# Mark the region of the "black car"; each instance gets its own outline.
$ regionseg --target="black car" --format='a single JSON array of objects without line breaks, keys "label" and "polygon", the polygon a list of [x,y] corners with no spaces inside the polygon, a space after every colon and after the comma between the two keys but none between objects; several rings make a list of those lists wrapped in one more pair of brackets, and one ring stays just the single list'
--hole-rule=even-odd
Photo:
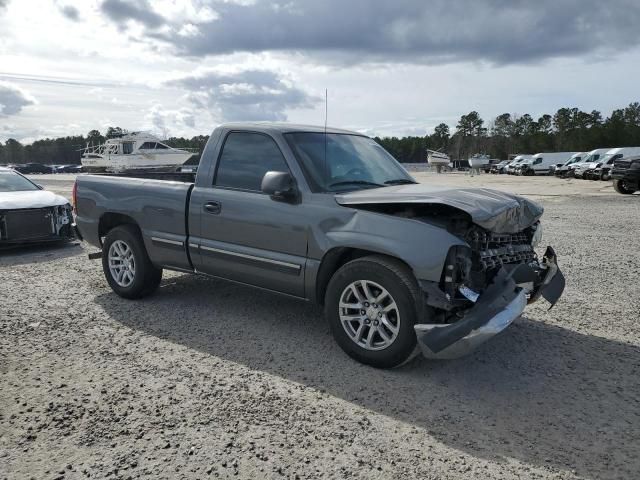
[{"label": "black car", "polygon": [[618,193],[625,194],[631,194],[637,191],[640,191],[640,156],[635,156],[622,159],[616,159],[611,172],[611,178],[613,178],[613,184],[614,188]]},{"label": "black car", "polygon": [[14,170],[15,170],[23,174],[48,174],[52,173],[52,169],[48,166],[42,164],[36,163],[26,163],[28,164],[18,165],[14,166]]},{"label": "black car", "polygon": [[82,165],[66,165],[60,169],[58,173],[80,173],[84,170],[83,169]]}]

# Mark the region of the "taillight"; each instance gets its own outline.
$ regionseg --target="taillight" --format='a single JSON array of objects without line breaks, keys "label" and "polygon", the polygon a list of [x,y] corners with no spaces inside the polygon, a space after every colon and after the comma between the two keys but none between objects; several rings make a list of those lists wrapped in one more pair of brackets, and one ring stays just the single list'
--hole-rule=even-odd
[{"label": "taillight", "polygon": [[76,213],[77,213],[77,179],[74,183],[72,191],[72,202],[73,212]]}]

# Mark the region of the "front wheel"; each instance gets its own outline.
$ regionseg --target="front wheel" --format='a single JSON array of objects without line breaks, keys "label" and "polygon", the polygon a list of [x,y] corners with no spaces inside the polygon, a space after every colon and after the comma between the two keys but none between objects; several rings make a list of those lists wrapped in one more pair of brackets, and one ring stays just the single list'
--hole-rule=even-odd
[{"label": "front wheel", "polygon": [[341,267],[334,275],[329,283],[325,298],[325,315],[329,323],[333,336],[339,345],[348,355],[362,363],[379,368],[390,368],[398,366],[408,361],[416,350],[416,335],[414,329],[421,303],[417,283],[410,270],[399,261],[380,255],[374,255],[354,260]]},{"label": "front wheel", "polygon": [[162,277],[162,270],[155,267],[150,260],[139,232],[133,225],[122,225],[112,229],[106,236],[103,246],[102,262],[105,278],[115,293],[124,298],[133,299],[141,298],[154,292],[159,285]]},{"label": "front wheel", "polygon": [[613,184],[615,191],[622,194],[631,194],[638,190],[638,185],[634,185],[621,179],[614,179]]}]

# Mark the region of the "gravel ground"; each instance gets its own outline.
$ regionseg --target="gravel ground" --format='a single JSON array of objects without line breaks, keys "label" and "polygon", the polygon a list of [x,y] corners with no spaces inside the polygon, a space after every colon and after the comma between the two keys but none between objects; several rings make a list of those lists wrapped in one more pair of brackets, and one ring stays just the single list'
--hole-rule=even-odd
[{"label": "gravel ground", "polygon": [[[605,183],[540,179],[442,175],[437,181],[454,185],[486,185],[533,194],[545,204],[545,239],[557,249],[568,284],[563,299],[550,312],[542,302],[533,306],[505,332],[468,357],[453,361],[428,361],[421,358],[398,370],[380,371],[353,362],[335,345],[318,307],[225,282],[174,273],[167,273],[157,294],[141,301],[125,301],[109,291],[98,262],[88,260],[82,245],[19,249],[0,255],[0,478],[280,478],[447,479],[470,478],[637,478],[640,471],[640,289],[637,282],[640,265],[640,197],[615,195]],[[72,179],[40,177],[41,184],[68,195]],[[426,182],[434,178],[418,174]]]}]

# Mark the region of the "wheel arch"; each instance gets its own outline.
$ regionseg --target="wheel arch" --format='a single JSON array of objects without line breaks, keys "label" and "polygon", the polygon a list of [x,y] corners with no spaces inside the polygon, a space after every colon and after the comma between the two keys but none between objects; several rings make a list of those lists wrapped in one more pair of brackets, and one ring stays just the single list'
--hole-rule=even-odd
[{"label": "wheel arch", "polygon": [[102,239],[114,228],[123,225],[132,225],[140,234],[141,231],[139,226],[135,219],[128,215],[114,212],[106,212],[99,218],[98,234],[101,245],[103,243]]},{"label": "wheel arch", "polygon": [[315,287],[315,299],[318,304],[324,305],[324,299],[328,284],[337,270],[347,263],[358,258],[374,255],[386,257],[402,264],[407,267],[412,273],[413,271],[410,266],[400,258],[383,252],[367,249],[352,247],[334,247],[325,253],[321,261],[316,278]]}]

